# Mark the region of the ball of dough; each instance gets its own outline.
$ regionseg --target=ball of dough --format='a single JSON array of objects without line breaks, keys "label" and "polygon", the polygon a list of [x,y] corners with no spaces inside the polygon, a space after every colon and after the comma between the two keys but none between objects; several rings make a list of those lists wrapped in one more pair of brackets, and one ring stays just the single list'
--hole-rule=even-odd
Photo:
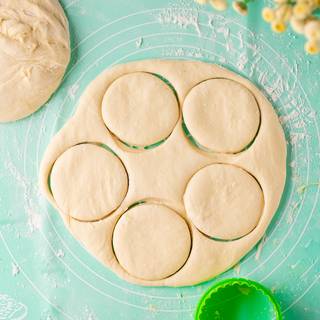
[{"label": "ball of dough", "polygon": [[179,109],[177,100],[173,91],[167,84],[156,76],[148,73],[141,72],[137,72],[122,76],[113,82],[105,93],[102,106],[102,113],[104,121],[109,130],[114,134],[122,141],[132,146],[147,146],[158,142],[168,137],[172,131],[179,117]]},{"label": "ball of dough", "polygon": [[57,0],[22,0],[2,0],[0,7],[0,66],[1,70],[0,77],[0,122],[14,121],[30,115],[44,104],[58,87],[69,62],[70,55],[69,34],[68,23],[62,8]]},{"label": "ball of dough", "polygon": [[184,264],[189,256],[191,245],[191,238],[188,226],[184,219],[174,211],[163,205],[149,204],[142,204],[129,209],[119,220],[115,228],[113,238],[113,243],[114,251],[119,262],[128,273],[137,278],[147,280],[157,280],[166,278],[178,271]]},{"label": "ball of dough", "polygon": [[127,192],[128,186],[128,179],[126,171],[121,161],[112,153],[102,147],[92,144],[81,144],[70,148],[61,155],[56,161],[52,169],[50,180],[50,184],[53,196],[58,206],[63,213],[82,221],[93,221],[98,220],[106,216],[116,209],[122,202]]},{"label": "ball of dough", "polygon": [[244,86],[232,80],[224,79],[212,79],[203,82],[191,89],[184,102],[183,109],[183,117],[187,128],[195,140],[203,147],[215,152],[228,153],[236,153],[242,150],[251,143],[257,132],[260,122],[260,112],[255,98],[251,92]]},{"label": "ball of dough", "polygon": [[202,169],[195,174],[188,183],[184,197],[185,208],[189,217],[198,230],[211,237],[224,240],[232,240],[244,236],[254,229],[258,223],[263,210],[264,202],[263,193],[255,178],[244,170],[235,166],[222,164],[213,164]]}]

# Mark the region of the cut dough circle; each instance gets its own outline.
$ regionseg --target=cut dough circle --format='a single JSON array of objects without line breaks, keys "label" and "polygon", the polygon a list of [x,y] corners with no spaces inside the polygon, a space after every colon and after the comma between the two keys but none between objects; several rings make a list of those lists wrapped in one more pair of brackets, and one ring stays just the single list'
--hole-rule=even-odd
[{"label": "cut dough circle", "polygon": [[58,158],[53,166],[50,178],[50,184],[53,196],[59,208],[66,214],[78,220],[85,221],[96,221],[106,216],[115,210],[122,202],[127,192],[128,186],[128,179],[126,171],[121,161],[111,152],[100,146],[86,143],[72,147],[66,151]]},{"label": "cut dough circle", "polygon": [[177,100],[173,91],[168,85],[157,76],[143,72],[136,72],[122,76],[113,82],[107,90],[104,96],[102,106],[102,113],[104,121],[109,130],[118,137],[121,141],[133,146],[146,146],[154,144],[165,139],[169,136],[178,120],[179,116],[179,108]]},{"label": "cut dough circle", "polygon": [[200,146],[215,152],[226,153],[238,153],[251,143],[257,132],[260,122],[260,112],[255,98],[251,92],[244,86],[232,80],[226,79],[209,79],[193,87],[185,99],[183,107],[183,115],[184,121],[189,132]]},{"label": "cut dough circle", "polygon": [[209,236],[217,239],[226,240],[231,240],[239,238],[246,235],[256,227],[263,211],[264,201],[263,193],[255,178],[244,170],[235,166],[223,164],[213,164],[202,169],[195,174],[188,183],[184,197],[185,208],[190,219],[197,229]]},{"label": "cut dough circle", "polygon": [[62,8],[57,0],[44,0],[40,1],[22,0],[2,0],[0,7],[0,65],[1,69],[0,80],[0,122],[14,121],[28,116],[42,106],[50,97],[59,85],[70,59],[70,51],[68,23]]},{"label": "cut dough circle", "polygon": [[122,215],[115,227],[113,237],[113,246],[115,254],[119,262],[128,273],[137,278],[145,280],[158,280],[166,278],[175,273],[184,265],[189,255],[191,247],[191,238],[188,226],[184,219],[174,211],[164,205],[150,204],[142,204],[132,208]]}]

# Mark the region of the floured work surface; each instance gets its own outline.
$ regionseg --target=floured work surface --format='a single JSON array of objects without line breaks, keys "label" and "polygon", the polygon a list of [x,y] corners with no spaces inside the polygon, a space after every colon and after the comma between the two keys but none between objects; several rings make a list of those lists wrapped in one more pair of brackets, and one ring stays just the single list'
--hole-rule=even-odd
[{"label": "floured work surface", "polygon": [[47,150],[42,162],[40,182],[42,189],[51,203],[59,210],[68,229],[87,249],[90,253],[124,279],[137,284],[159,286],[184,286],[203,282],[228,269],[240,260],[262,237],[278,206],[284,186],[286,173],[286,144],[283,132],[272,106],[256,87],[238,75],[215,65],[198,62],[147,60],[120,65],[106,71],[90,84],[81,98],[76,114],[54,138]]}]

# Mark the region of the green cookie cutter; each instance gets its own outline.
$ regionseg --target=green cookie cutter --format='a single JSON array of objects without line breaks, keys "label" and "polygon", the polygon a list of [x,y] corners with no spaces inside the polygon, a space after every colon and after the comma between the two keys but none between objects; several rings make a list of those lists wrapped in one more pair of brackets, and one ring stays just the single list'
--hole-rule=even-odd
[{"label": "green cookie cutter", "polygon": [[206,292],[201,299],[198,304],[195,317],[196,320],[282,320],[281,310],[279,305],[271,291],[255,281],[241,278],[230,278],[217,283]]}]

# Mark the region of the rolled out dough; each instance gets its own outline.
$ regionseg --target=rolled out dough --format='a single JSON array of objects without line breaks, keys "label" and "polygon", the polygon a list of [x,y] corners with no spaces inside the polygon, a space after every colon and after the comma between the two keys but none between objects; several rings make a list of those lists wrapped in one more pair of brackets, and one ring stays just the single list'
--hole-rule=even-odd
[{"label": "rolled out dough", "polygon": [[[173,61],[147,60],[116,66],[104,72],[90,84],[80,99],[76,114],[54,138],[47,150],[41,165],[41,187],[49,201],[59,210],[67,228],[97,259],[125,280],[142,285],[163,286],[180,286],[191,285],[208,280],[236,264],[261,238],[269,224],[278,206],[284,186],[286,174],[286,144],[282,128],[270,103],[251,82],[217,65],[191,61]],[[135,145],[145,145],[167,137],[163,143],[148,150],[128,148],[120,140]],[[183,117],[189,130],[206,148],[199,148],[191,142],[184,130]],[[107,146],[114,154],[96,145],[87,144],[77,145],[90,141]],[[158,75],[173,85],[177,98],[166,83],[153,74]],[[52,193],[48,184],[50,176]]]},{"label": "rolled out dough", "polygon": [[69,62],[70,55],[69,34],[68,23],[62,8],[57,0],[2,0],[0,7],[0,65],[1,69],[0,78],[0,123],[17,120],[25,117],[34,112],[44,104],[58,87]]}]

